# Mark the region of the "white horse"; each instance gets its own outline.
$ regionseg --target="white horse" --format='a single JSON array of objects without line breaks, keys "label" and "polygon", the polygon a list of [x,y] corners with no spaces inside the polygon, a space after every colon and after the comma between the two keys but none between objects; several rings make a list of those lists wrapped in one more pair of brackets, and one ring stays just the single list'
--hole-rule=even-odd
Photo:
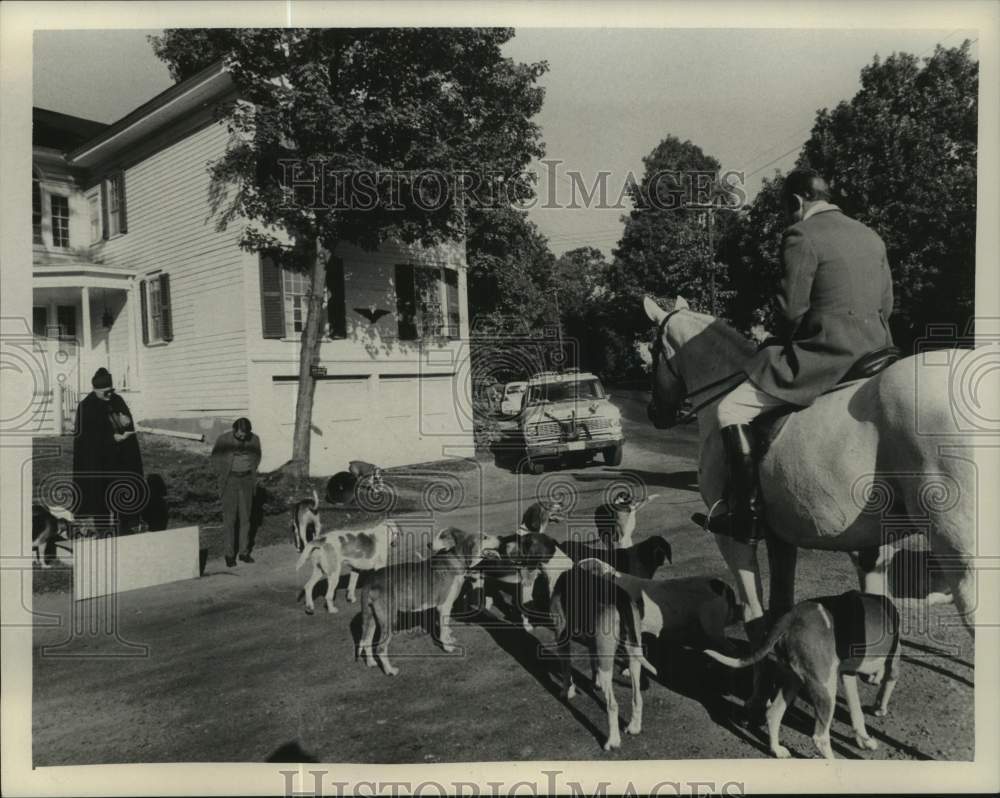
[{"label": "white horse", "polygon": [[[767,528],[770,569],[770,609],[777,614],[793,605],[796,547],[852,552],[886,544],[891,525],[885,515],[891,507],[894,520],[904,515],[911,528],[926,531],[931,549],[945,565],[945,574],[963,621],[972,634],[976,597],[973,561],[976,549],[976,468],[972,458],[971,436],[961,431],[949,381],[950,370],[919,355],[898,361],[869,380],[847,384],[819,397],[812,406],[790,415],[759,463],[759,479]],[[726,477],[725,460],[715,412],[724,392],[744,379],[742,371],[757,347],[721,320],[692,311],[681,297],[669,313],[647,297],[644,301],[645,312],[658,329],[653,349],[651,419],[659,426],[669,426],[685,398],[691,398],[697,411],[700,439],[699,488],[707,508],[722,501]],[[738,585],[746,623],[763,617],[762,591],[755,547],[716,534],[717,543]]]}]

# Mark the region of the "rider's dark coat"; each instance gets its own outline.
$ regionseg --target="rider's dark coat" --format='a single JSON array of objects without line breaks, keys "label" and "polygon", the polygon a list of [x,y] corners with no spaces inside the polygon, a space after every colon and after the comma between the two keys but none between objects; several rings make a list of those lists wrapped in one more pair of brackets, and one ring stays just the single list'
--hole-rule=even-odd
[{"label": "rider's dark coat", "polygon": [[892,282],[883,241],[873,230],[843,214],[835,205],[824,205],[806,219],[785,230],[782,247],[784,274],[778,299],[784,327],[779,334],[780,346],[767,346],[755,356],[745,370],[751,381],[764,391],[793,405],[808,406],[820,395],[835,385],[860,357],[876,349],[893,345],[887,322],[893,306]]}]

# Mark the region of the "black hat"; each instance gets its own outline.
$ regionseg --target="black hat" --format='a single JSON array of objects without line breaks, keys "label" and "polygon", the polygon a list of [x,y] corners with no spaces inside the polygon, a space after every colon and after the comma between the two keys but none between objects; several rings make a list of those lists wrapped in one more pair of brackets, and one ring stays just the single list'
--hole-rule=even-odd
[{"label": "black hat", "polygon": [[102,367],[97,370],[92,378],[92,387],[95,389],[103,389],[112,387],[113,383],[112,376],[106,368]]}]

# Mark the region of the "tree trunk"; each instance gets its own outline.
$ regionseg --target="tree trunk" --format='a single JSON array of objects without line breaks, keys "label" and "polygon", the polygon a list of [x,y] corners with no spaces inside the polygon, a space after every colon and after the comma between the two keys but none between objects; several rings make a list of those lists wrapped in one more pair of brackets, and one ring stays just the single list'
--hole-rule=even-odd
[{"label": "tree trunk", "polygon": [[299,479],[306,479],[309,473],[313,401],[315,390],[315,380],[310,369],[319,362],[321,335],[324,319],[323,301],[326,284],[326,257],[320,253],[319,241],[315,240],[311,245],[312,261],[309,271],[310,277],[310,292],[308,296],[305,324],[301,336],[298,391],[297,396],[293,440],[292,457],[289,467],[293,476]]}]

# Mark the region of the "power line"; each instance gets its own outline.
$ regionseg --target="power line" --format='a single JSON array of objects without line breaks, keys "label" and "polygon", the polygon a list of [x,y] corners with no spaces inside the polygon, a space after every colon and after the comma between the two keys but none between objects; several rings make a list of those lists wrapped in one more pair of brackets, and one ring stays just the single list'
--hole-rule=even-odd
[{"label": "power line", "polygon": [[[783,141],[811,130],[814,125],[811,123],[778,139],[776,143],[764,149],[747,159],[742,159],[745,165],[748,165],[758,158],[769,153],[778,147]],[[930,47],[918,54],[916,58],[921,58],[932,52],[939,46],[955,35],[967,29],[955,29],[944,37],[936,42]],[[786,153],[773,160],[761,167],[749,173],[747,177],[751,176],[773,164],[785,157],[790,153]],[[970,41],[970,44],[974,44],[979,40],[977,38]]]}]

